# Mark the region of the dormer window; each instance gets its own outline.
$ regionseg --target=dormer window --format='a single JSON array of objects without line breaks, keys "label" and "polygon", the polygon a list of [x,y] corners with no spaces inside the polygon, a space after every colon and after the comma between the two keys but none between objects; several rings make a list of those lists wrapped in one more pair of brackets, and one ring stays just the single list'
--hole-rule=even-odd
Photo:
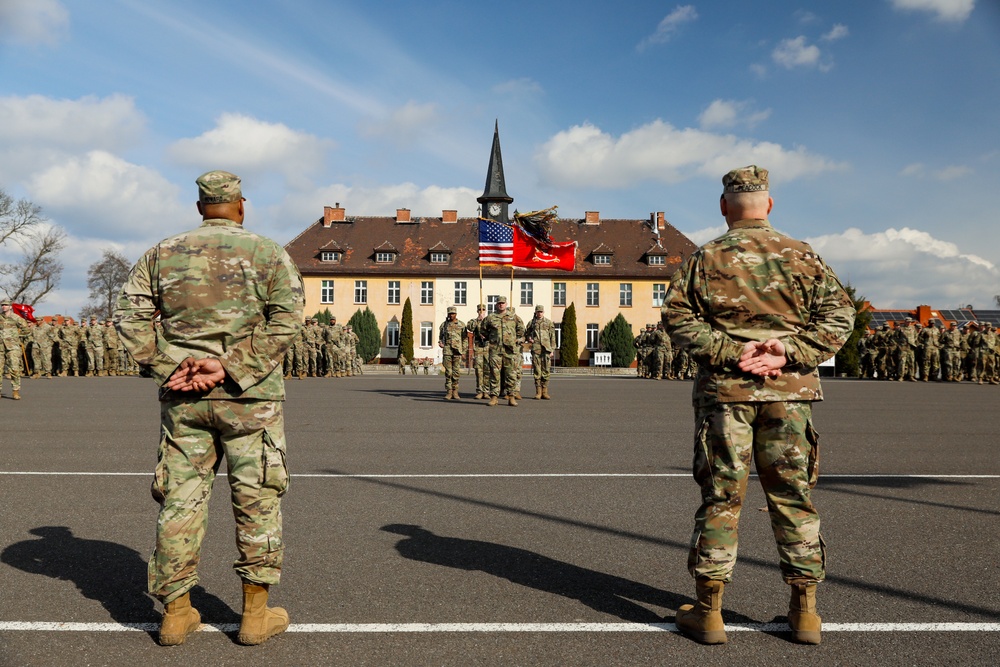
[{"label": "dormer window", "polygon": [[450,255],[445,252],[430,252],[430,264],[448,264]]},{"label": "dormer window", "polygon": [[648,265],[653,266],[665,266],[665,256],[661,255],[648,255],[647,258]]},{"label": "dormer window", "polygon": [[380,251],[375,253],[375,259],[376,263],[385,264],[390,264],[394,262],[396,255],[397,254],[393,252]]},{"label": "dormer window", "polygon": [[611,266],[611,254],[593,254],[593,264],[601,266]]},{"label": "dormer window", "polygon": [[320,260],[323,262],[339,263],[341,260],[341,253],[337,251],[320,251]]}]

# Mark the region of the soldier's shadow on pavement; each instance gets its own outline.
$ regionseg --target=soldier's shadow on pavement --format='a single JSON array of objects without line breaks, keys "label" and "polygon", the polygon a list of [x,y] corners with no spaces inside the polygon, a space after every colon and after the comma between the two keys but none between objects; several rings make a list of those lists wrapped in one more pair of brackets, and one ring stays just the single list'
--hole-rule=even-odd
[{"label": "soldier's shadow on pavement", "polygon": [[[0,555],[0,561],[25,572],[47,576],[59,580],[72,582],[84,597],[100,602],[114,621],[121,623],[159,623],[161,616],[152,598],[146,594],[147,580],[147,561],[134,549],[109,541],[78,538],[66,526],[45,526],[32,529],[28,532],[41,538],[21,541],[8,546]],[[201,612],[204,623],[225,623],[238,622],[240,617],[224,602],[197,585],[191,592],[192,604]]]},{"label": "soldier's shadow on pavement", "polygon": [[[646,623],[662,623],[664,616],[641,605],[646,604],[670,610],[668,617],[682,604],[691,601],[688,597],[669,592],[641,583],[563,562],[524,549],[488,542],[441,536],[419,526],[407,524],[388,524],[380,530],[404,536],[395,546],[399,554],[408,559],[462,570],[481,571],[517,584],[576,600],[599,612],[615,616],[629,622]],[[751,620],[738,615],[726,614],[728,622],[747,622]]]},{"label": "soldier's shadow on pavement", "polygon": [[426,401],[457,404],[467,402],[473,404],[481,402],[485,405],[485,401],[477,401],[474,397],[474,391],[467,396],[463,395],[459,401],[446,401],[444,398],[444,388],[432,390],[381,389],[366,389],[362,391],[398,398],[407,398],[417,401]]}]

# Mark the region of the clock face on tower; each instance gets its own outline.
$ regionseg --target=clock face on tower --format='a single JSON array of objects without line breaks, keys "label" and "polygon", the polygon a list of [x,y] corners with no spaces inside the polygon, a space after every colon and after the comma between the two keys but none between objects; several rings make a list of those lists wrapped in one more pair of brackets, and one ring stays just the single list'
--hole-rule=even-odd
[{"label": "clock face on tower", "polygon": [[500,214],[502,209],[500,203],[491,203],[488,208],[489,214],[493,216],[496,216]]}]

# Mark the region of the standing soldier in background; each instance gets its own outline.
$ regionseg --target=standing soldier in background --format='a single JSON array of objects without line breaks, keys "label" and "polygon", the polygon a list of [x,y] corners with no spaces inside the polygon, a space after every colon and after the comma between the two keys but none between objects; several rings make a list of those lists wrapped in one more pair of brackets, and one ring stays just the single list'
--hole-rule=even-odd
[{"label": "standing soldier in background", "polygon": [[88,345],[94,360],[93,371],[93,375],[98,376],[106,375],[104,364],[104,341],[103,328],[98,321],[95,315],[90,318],[90,325],[88,329]]},{"label": "standing soldier in background", "polygon": [[344,333],[347,343],[347,376],[352,376],[355,374],[361,375],[361,360],[357,353],[357,344],[359,340],[358,336],[354,333],[352,325],[349,324],[344,327]]},{"label": "standing soldier in background", "polygon": [[29,328],[26,321],[13,312],[11,299],[3,299],[0,303],[0,352],[2,356],[0,363],[0,385],[4,375],[9,375],[12,387],[12,399],[20,400],[21,377],[24,354],[23,341],[29,336]]},{"label": "standing soldier in background", "polygon": [[473,364],[476,380],[476,399],[481,399],[488,396],[485,363],[488,345],[480,330],[480,325],[486,314],[486,308],[485,304],[478,304],[477,309],[477,317],[468,321],[466,325],[466,332],[472,334],[473,342]]},{"label": "standing soldier in background", "polygon": [[821,643],[821,620],[815,609],[816,585],[825,578],[825,553],[818,514],[809,497],[818,477],[818,439],[812,423],[812,402],[823,399],[817,366],[840,350],[853,329],[855,306],[834,273],[808,245],[775,231],[766,219],[772,208],[767,171],[752,165],[726,173],[720,207],[729,231],[695,251],[674,275],[662,309],[662,319],[675,344],[688,350],[699,367],[692,396],[695,410],[694,477],[701,488],[702,503],[697,513],[688,561],[689,570],[696,580],[697,603],[679,607],[675,620],[680,631],[700,642],[714,644],[727,642],[721,610],[724,585],[731,581],[738,545],[738,525],[752,460],[765,494],[784,581],[792,587],[788,618],[794,641],[811,644]]},{"label": "standing soldier in background", "polygon": [[459,399],[459,383],[461,375],[462,364],[467,348],[467,337],[465,333],[465,325],[457,320],[457,309],[454,305],[447,309],[447,319],[440,324],[438,336],[438,346],[443,349],[442,358],[445,380],[445,400]]},{"label": "standing soldier in background", "polygon": [[916,363],[915,352],[917,345],[917,331],[913,319],[907,318],[905,325],[896,329],[894,339],[897,352],[897,381],[905,380],[916,381]]},{"label": "standing soldier in background", "polygon": [[525,333],[523,324],[518,316],[507,312],[507,298],[501,295],[497,300],[495,312],[486,317],[480,325],[482,331],[489,344],[488,358],[490,407],[497,405],[502,383],[510,406],[518,406],[515,397],[517,390],[515,386],[517,377],[515,367],[522,363],[521,346]]},{"label": "standing soldier in background", "polygon": [[662,322],[658,322],[653,333],[653,337],[652,356],[654,361],[653,365],[655,369],[654,374],[654,379],[658,380],[665,379],[675,379],[672,370],[673,357],[672,348],[669,336],[664,329]]},{"label": "standing soldier in background", "polygon": [[977,370],[978,383],[981,384],[988,382],[992,384],[996,384],[996,380],[994,376],[997,337],[992,325],[988,322],[982,322],[978,339]]},{"label": "standing soldier in background", "polygon": [[940,331],[938,327],[938,320],[930,321],[929,326],[920,330],[918,336],[918,341],[921,351],[921,360],[920,373],[922,381],[937,380],[940,370]]},{"label": "standing soldier in background", "polygon": [[323,329],[322,345],[323,355],[325,362],[324,377],[332,377],[338,374],[340,362],[340,357],[339,346],[343,333],[343,328],[336,323],[336,317],[331,316],[329,325]]},{"label": "standing soldier in background", "polygon": [[318,325],[318,320],[315,318],[305,320],[306,325],[303,330],[303,337],[305,346],[306,364],[306,372],[309,376],[314,377],[318,376],[318,363],[320,339],[321,334]]},{"label": "standing soldier in background", "polygon": [[[161,645],[180,645],[200,624],[200,615],[191,605],[189,592],[199,581],[197,570],[215,473],[225,456],[239,556],[233,566],[242,580],[243,606],[238,642],[257,645],[288,628],[288,614],[281,608],[267,608],[269,586],[279,582],[283,558],[281,499],[288,485],[283,415],[284,385],[280,366],[283,354],[299,330],[303,314],[303,286],[296,266],[279,244],[243,229],[244,205],[238,176],[217,170],[198,177],[198,209],[204,219],[200,227],[165,240],[150,249],[133,268],[119,298],[114,321],[127,348],[160,388],[162,439],[151,493],[160,504],[155,551],[149,561],[149,592],[165,604],[159,635]],[[154,313],[159,309],[162,329],[154,331]]]},{"label": "standing soldier in background", "polygon": [[535,306],[534,316],[529,322],[526,328],[525,335],[526,341],[531,345],[532,363],[532,368],[536,392],[534,398],[547,400],[551,398],[548,391],[552,356],[556,347],[555,342],[555,327],[553,321],[544,317],[544,306],[540,304]]},{"label": "standing soldier in background", "polygon": [[80,375],[79,351],[80,343],[80,328],[72,324],[66,319],[60,328],[60,348],[61,376],[69,376]]},{"label": "standing soldier in background", "polygon": [[642,378],[646,377],[646,360],[642,352],[643,348],[643,338],[645,333],[645,329],[641,329],[638,335],[635,336],[633,340],[633,345],[636,350],[637,370],[637,378]]},{"label": "standing soldier in background", "polygon": [[961,361],[960,350],[962,343],[962,335],[955,322],[952,322],[948,329],[941,333],[940,339],[941,349],[941,357],[942,377],[944,381],[952,382],[960,380],[961,376]]},{"label": "standing soldier in background", "polygon": [[107,319],[102,335],[104,347],[104,366],[106,374],[110,376],[115,376],[123,374],[118,366],[118,348],[120,341],[111,319]]}]

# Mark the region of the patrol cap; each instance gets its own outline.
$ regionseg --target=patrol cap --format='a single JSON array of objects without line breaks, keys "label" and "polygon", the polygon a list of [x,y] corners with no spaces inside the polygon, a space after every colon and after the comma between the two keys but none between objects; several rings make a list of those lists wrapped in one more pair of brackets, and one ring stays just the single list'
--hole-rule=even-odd
[{"label": "patrol cap", "polygon": [[457,307],[453,306],[447,308],[447,313],[450,314],[457,314]]},{"label": "patrol cap", "polygon": [[12,306],[12,301],[9,299],[2,299],[4,300],[0,301],[0,306]]},{"label": "patrol cap", "polygon": [[497,304],[502,303],[506,304],[508,299],[504,296],[499,296],[497,299]]},{"label": "patrol cap", "polygon": [[477,312],[487,310],[487,308],[485,304],[479,304],[477,307]]},{"label": "patrol cap", "polygon": [[544,312],[544,306],[541,304],[539,304],[535,306],[535,312]]},{"label": "patrol cap", "polygon": [[739,193],[765,191],[769,190],[768,170],[750,164],[749,166],[732,170],[723,176],[724,193]]},{"label": "patrol cap", "polygon": [[207,172],[196,179],[199,191],[199,201],[204,204],[228,203],[242,200],[241,185],[241,179],[235,175],[225,171],[217,170]]}]

